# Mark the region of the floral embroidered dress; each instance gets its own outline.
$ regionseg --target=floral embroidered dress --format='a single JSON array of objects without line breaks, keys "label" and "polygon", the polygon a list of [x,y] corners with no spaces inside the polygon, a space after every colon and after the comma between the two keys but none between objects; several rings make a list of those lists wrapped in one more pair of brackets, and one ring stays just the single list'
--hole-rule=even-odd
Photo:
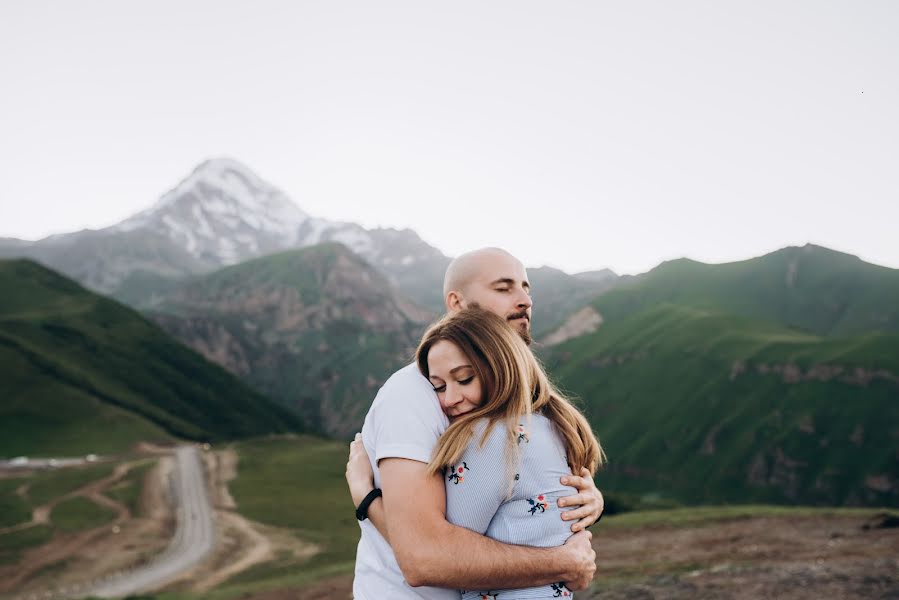
[{"label": "floral embroidered dress", "polygon": [[[560,510],[556,503],[559,498],[577,493],[576,489],[560,485],[560,477],[570,474],[563,443],[551,422],[540,414],[534,414],[509,433],[506,423],[496,422],[483,445],[480,444],[486,429],[486,420],[476,423],[472,441],[457,464],[448,467],[446,472],[447,512],[448,521],[504,543],[540,547],[562,546],[571,534],[570,523],[561,519]],[[500,590],[461,591],[463,600],[505,600],[559,598],[572,598],[573,594],[561,582],[541,587]]]}]

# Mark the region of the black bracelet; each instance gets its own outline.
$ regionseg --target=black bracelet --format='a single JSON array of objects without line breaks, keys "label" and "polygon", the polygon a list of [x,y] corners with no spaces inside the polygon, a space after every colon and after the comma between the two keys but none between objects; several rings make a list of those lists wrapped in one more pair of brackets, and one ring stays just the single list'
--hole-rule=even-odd
[{"label": "black bracelet", "polygon": [[376,488],[369,492],[356,509],[356,516],[359,521],[364,521],[367,517],[368,508],[374,500],[382,495],[382,491],[380,488]]}]

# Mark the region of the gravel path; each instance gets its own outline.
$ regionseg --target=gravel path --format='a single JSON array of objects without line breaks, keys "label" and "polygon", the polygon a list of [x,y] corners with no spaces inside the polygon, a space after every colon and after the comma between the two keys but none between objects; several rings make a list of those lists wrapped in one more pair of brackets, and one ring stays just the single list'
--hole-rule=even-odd
[{"label": "gravel path", "polygon": [[164,585],[198,564],[212,552],[215,540],[215,533],[212,509],[208,497],[198,449],[192,445],[176,449],[176,466],[173,476],[174,481],[172,487],[177,508],[177,526],[175,534],[167,549],[149,563],[88,588],[79,590],[78,596],[93,596],[105,598],[115,598],[152,590]]}]

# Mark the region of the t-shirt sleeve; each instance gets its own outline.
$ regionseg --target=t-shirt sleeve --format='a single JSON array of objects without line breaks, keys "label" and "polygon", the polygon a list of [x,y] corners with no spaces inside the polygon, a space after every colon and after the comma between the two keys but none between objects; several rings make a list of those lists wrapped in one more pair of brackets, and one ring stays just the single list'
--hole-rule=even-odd
[{"label": "t-shirt sleeve", "polygon": [[446,427],[446,418],[440,410],[439,403],[430,384],[421,377],[421,382],[407,379],[400,385],[388,385],[381,389],[376,400],[375,414],[372,420],[374,432],[374,454],[376,463],[385,458],[403,458],[428,463],[438,439]]},{"label": "t-shirt sleeve", "polygon": [[486,441],[481,445],[485,424],[475,427],[475,432],[467,449],[457,463],[446,468],[445,481],[447,496],[447,521],[481,534],[486,532],[492,519],[512,490],[516,470],[512,462],[516,458],[509,451],[509,433],[504,424],[500,422],[494,425]]}]

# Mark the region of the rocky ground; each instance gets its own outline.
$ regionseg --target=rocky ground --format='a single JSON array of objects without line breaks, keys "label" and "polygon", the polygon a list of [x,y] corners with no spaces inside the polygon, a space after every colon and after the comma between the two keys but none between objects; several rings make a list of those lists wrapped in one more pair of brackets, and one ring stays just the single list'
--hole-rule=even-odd
[{"label": "rocky ground", "polygon": [[743,519],[678,528],[659,526],[630,530],[626,529],[598,531],[595,544],[598,556],[598,571],[593,589],[580,597],[610,599],[740,599],[899,598],[899,530],[892,521],[884,518],[808,517],[781,517]]}]

